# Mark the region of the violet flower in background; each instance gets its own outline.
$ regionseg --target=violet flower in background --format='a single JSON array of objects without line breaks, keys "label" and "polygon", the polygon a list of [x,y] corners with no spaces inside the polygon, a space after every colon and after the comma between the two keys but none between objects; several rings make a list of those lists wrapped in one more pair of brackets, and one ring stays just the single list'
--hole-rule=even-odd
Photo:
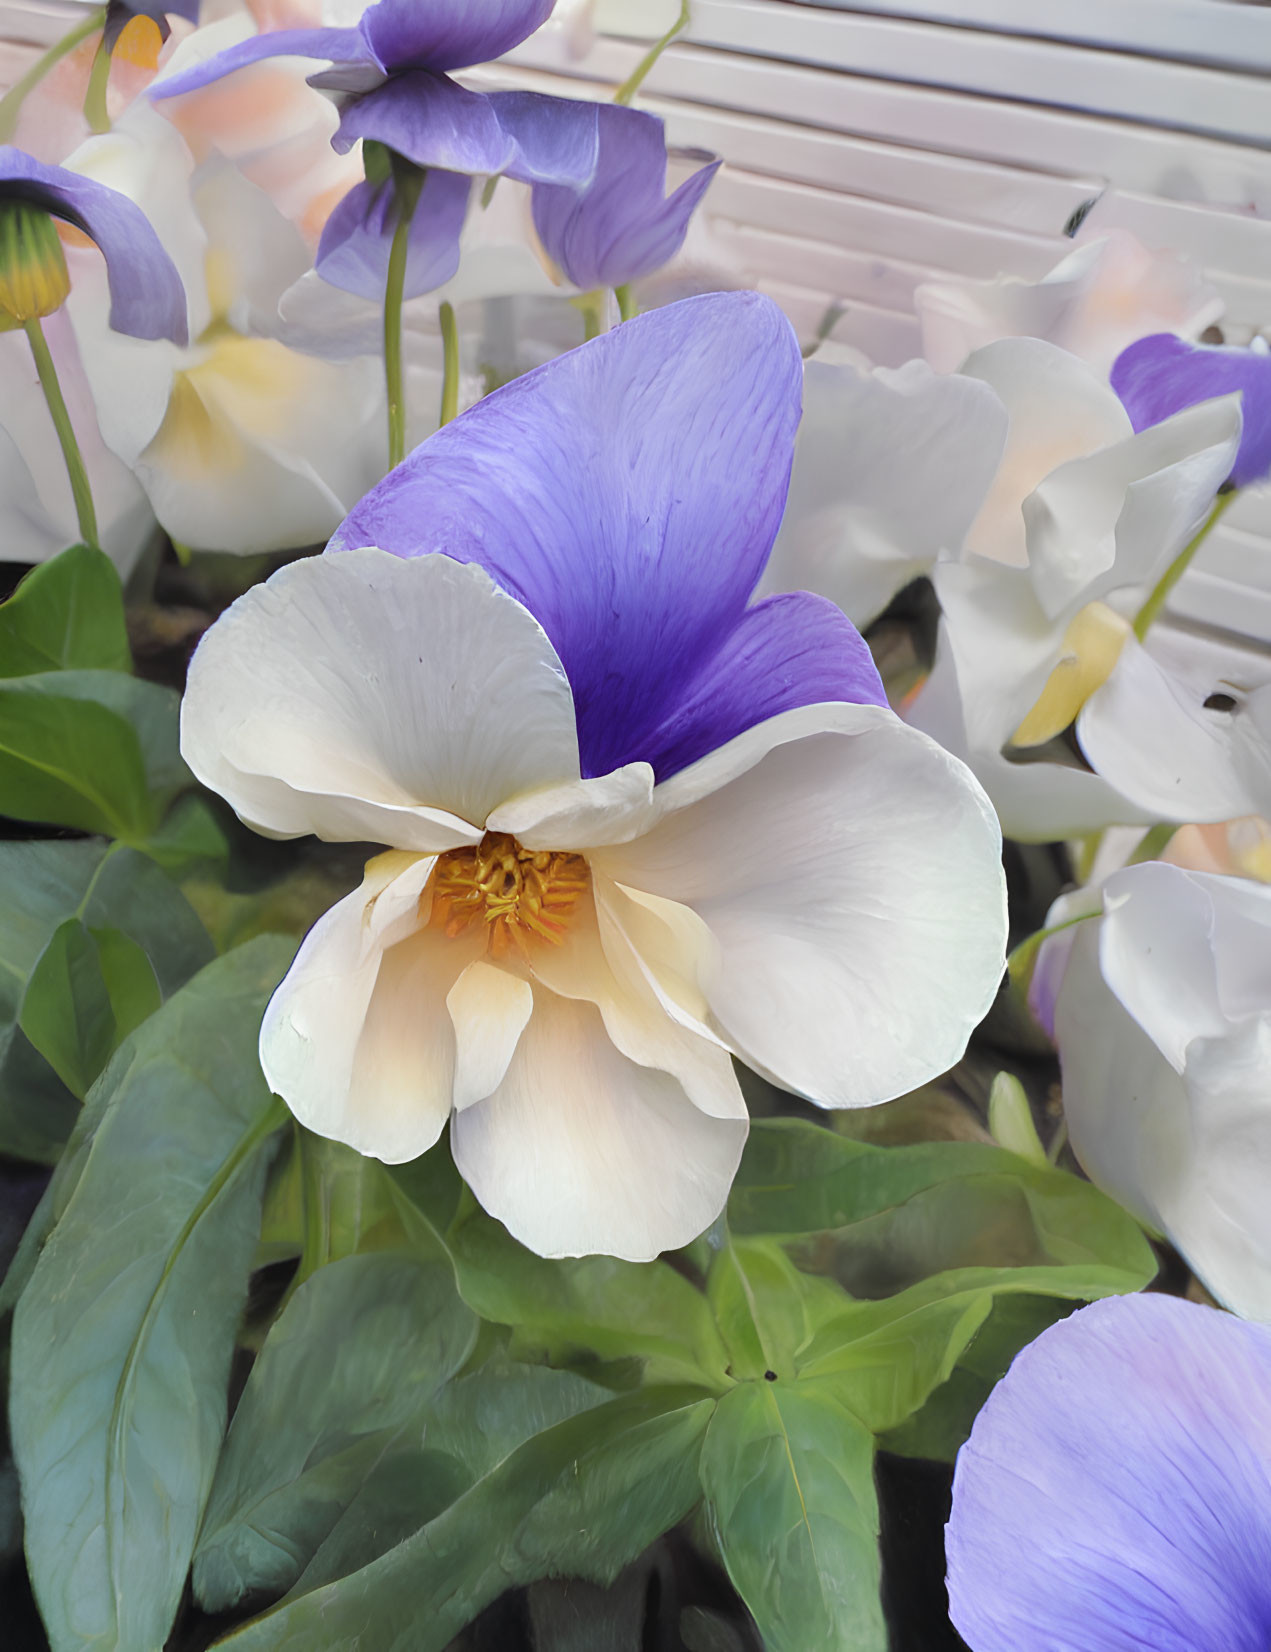
[{"label": "violet flower in background", "polygon": [[1100,1300],[1046,1331],[1020,1354],[987,1401],[958,1457],[947,1540],[950,1617],[973,1652],[1264,1652],[1271,1641],[1271,1330],[1176,1298],[1144,1295]]},{"label": "violet flower in background", "polygon": [[1140,339],[1118,355],[1111,371],[1111,384],[1129,414],[1136,432],[1158,423],[1187,406],[1235,392],[1242,393],[1243,434],[1229,481],[1238,489],[1271,475],[1271,349],[1195,344],[1165,332]]},{"label": "violet flower in background", "polygon": [[534,185],[531,209],[536,230],[549,259],[582,291],[622,287],[658,270],[677,253],[684,240],[692,215],[722,162],[717,159],[702,167],[669,197],[665,196],[667,157],[663,122],[658,117],[619,105],[598,105],[599,147],[595,178],[583,191],[548,181]]},{"label": "violet flower in background", "polygon": [[[187,341],[186,296],[177,271],[144,213],[123,194],[63,168],[39,162],[15,147],[0,145],[0,235],[6,243],[17,230],[17,209],[32,208],[68,223],[92,240],[105,257],[111,301],[109,324],[116,331],[147,340],[165,338],[183,346]],[[47,255],[55,262],[40,279],[41,292],[29,292],[33,316],[47,315],[60,306],[70,288],[59,246],[50,244]],[[2,278],[8,288],[14,279],[10,249],[6,244]],[[0,307],[19,321],[25,320],[2,298]],[[20,296],[9,291],[7,299],[21,304]]]}]

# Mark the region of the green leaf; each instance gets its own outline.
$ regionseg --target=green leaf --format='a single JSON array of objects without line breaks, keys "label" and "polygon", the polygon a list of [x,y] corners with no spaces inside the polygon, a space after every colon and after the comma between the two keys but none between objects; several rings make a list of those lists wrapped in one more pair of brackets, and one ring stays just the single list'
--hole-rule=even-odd
[{"label": "green leaf", "polygon": [[364,1567],[419,1530],[532,1437],[611,1398],[608,1391],[569,1372],[496,1358],[470,1374],[451,1381],[425,1406],[420,1422],[420,1437],[436,1444],[434,1450],[412,1451],[408,1442],[398,1442],[339,1517],[292,1592],[294,1598]]},{"label": "green leaf", "polygon": [[61,671],[0,682],[0,791],[4,812],[12,818],[76,828],[139,844],[155,831],[175,793],[193,781],[178,752],[178,697],[172,690],[112,671]]},{"label": "green leaf", "polygon": [[82,1100],[118,1044],[160,1005],[161,993],[146,952],[129,937],[111,927],[91,931],[77,917],[60,924],[31,972],[19,1012],[19,1026],[34,1048],[42,1055],[73,1095]]},{"label": "green leaf", "polygon": [[229,844],[206,798],[192,794],[179,800],[169,815],[147,839],[142,846],[147,854],[171,875],[181,875],[208,862],[223,863],[229,858]]},{"label": "green leaf", "polygon": [[664,1262],[634,1263],[599,1256],[557,1262],[539,1258],[512,1239],[501,1225],[475,1210],[455,1223],[448,1236],[462,1296],[481,1317],[516,1328],[520,1346],[541,1352],[558,1364],[582,1353],[606,1360],[644,1360],[646,1381],[689,1381],[724,1388],[728,1358],[704,1296]]},{"label": "green leaf", "polygon": [[700,1468],[712,1527],[730,1577],[753,1615],[769,1652],[809,1652],[813,1648],[885,1652],[888,1644],[879,1598],[878,1514],[873,1479],[874,1439],[861,1423],[819,1384],[762,1382],[741,1384],[721,1400],[707,1432]]},{"label": "green leaf", "polygon": [[294,1294],[265,1341],[231,1425],[210,1496],[193,1565],[196,1596],[208,1611],[225,1611],[248,1593],[282,1594],[296,1581],[347,1505],[397,1446],[420,1443],[402,1438],[436,1390],[462,1366],[476,1337],[476,1319],[458,1298],[449,1264],[395,1251],[346,1257],[320,1269]]},{"label": "green leaf", "polygon": [[522,1445],[441,1514],[368,1566],[283,1604],[226,1637],[219,1645],[240,1652],[443,1652],[454,1635],[509,1586],[564,1572],[607,1583],[659,1535],[684,1516],[699,1497],[698,1456],[714,1401],[697,1390],[652,1388],[624,1395],[548,1429]]},{"label": "green leaf", "polygon": [[797,1121],[761,1121],[754,1125],[728,1207],[732,1232],[781,1236],[798,1262],[810,1271],[833,1274],[852,1295],[876,1298],[936,1273],[963,1267],[1104,1267],[1101,1294],[1138,1290],[1155,1275],[1157,1262],[1140,1228],[1126,1212],[1090,1184],[1058,1169],[1033,1165],[1001,1148],[969,1142],[937,1142],[899,1147],[877,1147],[843,1138],[822,1127]]},{"label": "green leaf", "polygon": [[715,1257],[708,1280],[708,1296],[730,1358],[730,1373],[736,1380],[765,1378],[768,1372],[787,1379],[795,1374],[801,1352],[820,1324],[845,1312],[851,1301],[835,1283],[798,1272],[777,1243],[759,1240],[739,1240],[728,1243]]},{"label": "green leaf", "polygon": [[0,607],[0,678],[20,677],[53,670],[102,669],[129,672],[132,665],[126,630],[122,590],[118,574],[109,558],[101,551],[81,544],[70,547],[26,575],[11,598]]},{"label": "green leaf", "polygon": [[13,1320],[11,1418],[14,1454],[21,1478],[30,1576],[54,1652],[129,1652],[163,1645],[177,1607],[224,1430],[226,1380],[258,1227],[264,1171],[282,1114],[261,1074],[255,1049],[262,1010],[292,951],[290,943],[271,937],[212,963],[140,1028],[112,1061],[91,1098],[102,1114],[73,1190],[18,1303]]},{"label": "green leaf", "polygon": [[[76,1098],[33,1046],[18,1024],[31,976],[60,926],[75,919],[95,931],[116,930],[145,953],[161,993],[168,997],[212,957],[212,944],[185,898],[155,866],[135,851],[93,842],[0,842],[0,998],[0,1152],[50,1162],[57,1157],[77,1114]],[[138,998],[119,1005],[125,1021],[137,1010]]]}]

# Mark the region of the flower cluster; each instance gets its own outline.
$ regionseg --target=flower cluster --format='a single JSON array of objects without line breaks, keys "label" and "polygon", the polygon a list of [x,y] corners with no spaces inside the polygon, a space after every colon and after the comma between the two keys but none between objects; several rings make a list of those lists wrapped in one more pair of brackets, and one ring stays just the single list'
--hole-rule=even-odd
[{"label": "flower cluster", "polygon": [[1223,303],[1182,260],[1093,223],[1047,277],[920,286],[921,359],[880,366],[821,331],[802,341],[779,304],[709,258],[713,155],[669,150],[663,120],[631,103],[689,6],[609,101],[483,86],[474,71],[546,27],[586,32],[589,7],[538,0],[112,0],[78,22],[0,101],[0,518],[10,567],[0,623],[0,1158],[21,1203],[1,1295],[12,1454],[31,1593],[56,1652],[217,1645],[443,1652],[507,1589],[526,1589],[536,1645],[550,1643],[553,1577],[625,1582],[569,1598],[596,1645],[736,1646],[755,1623],[769,1652],[886,1652],[889,1631],[876,1451],[953,1463],[948,1615],[974,1652],[1264,1651],[1271,1628],[1271,666],[1264,647],[1185,621],[1189,582],[1269,518],[1271,345],[1220,327]]}]

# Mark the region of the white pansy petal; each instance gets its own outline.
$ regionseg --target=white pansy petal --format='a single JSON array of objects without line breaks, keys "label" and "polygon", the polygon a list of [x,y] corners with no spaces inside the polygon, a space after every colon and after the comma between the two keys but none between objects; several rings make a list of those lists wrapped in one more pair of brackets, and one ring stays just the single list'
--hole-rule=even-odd
[{"label": "white pansy petal", "polygon": [[836,603],[857,625],[869,622],[902,586],[930,568],[942,551],[957,552],[986,495],[1003,448],[1008,421],[1005,410],[992,388],[968,377],[939,375],[917,360],[897,370],[862,371],[813,359],[805,365],[804,411],[798,434],[789,501],[760,591],[812,590]]},{"label": "white pansy petal", "polygon": [[1139,808],[1164,821],[1213,822],[1259,813],[1258,800],[1250,793],[1239,770],[1234,737],[1237,714],[1205,708],[1204,698],[1162,667],[1133,636],[1129,636],[1110,678],[1088,699],[1077,720],[1077,739],[1093,769]]},{"label": "white pansy petal", "polygon": [[493,810],[486,823],[489,830],[512,834],[529,850],[576,851],[627,840],[645,828],[652,811],[654,771],[648,763],[634,762],[599,778],[577,780],[515,798]]},{"label": "white pansy petal", "polygon": [[712,1119],[695,1107],[672,1077],[628,1060],[614,1047],[593,1004],[564,999],[536,986],[534,1011],[500,1088],[490,1097],[454,1116],[451,1138],[456,1165],[483,1206],[526,1246],[545,1257],[602,1253],[642,1262],[690,1242],[716,1219],[727,1197],[748,1131],[744,1119]]},{"label": "white pansy petal", "polygon": [[[685,991],[679,992],[680,1003],[657,983],[614,914],[615,907],[626,916],[622,893],[597,879],[595,903],[588,901],[573,917],[568,938],[561,947],[536,947],[530,963],[535,979],[560,997],[589,1001],[599,1008],[608,1036],[627,1059],[673,1076],[694,1105],[711,1117],[744,1119],[748,1115],[727,1047],[704,1022],[708,1007],[699,992],[697,1004],[684,1008]],[[662,952],[669,950],[665,936],[660,938]]]},{"label": "white pansy petal", "polygon": [[450,989],[446,1002],[454,1030],[457,1051],[453,1103],[458,1112],[492,1094],[502,1081],[533,1008],[533,993],[528,981],[480,958],[469,964]]},{"label": "white pansy petal", "polygon": [[1054,618],[1119,586],[1154,583],[1196,530],[1235,460],[1241,429],[1239,396],[1228,396],[1194,406],[1129,438],[1055,468],[1023,503],[1030,574],[1040,604]]},{"label": "white pansy petal", "polygon": [[1022,567],[1029,557],[1021,508],[1024,500],[1056,466],[1132,435],[1130,420],[1113,391],[1086,363],[1051,344],[1033,338],[1009,338],[975,351],[961,368],[962,373],[990,385],[1006,406],[1011,421],[1001,465],[983,506],[967,536],[967,550],[997,561]]},{"label": "white pansy petal", "polygon": [[557,657],[537,621],[478,568],[435,555],[407,561],[372,548],[293,562],[239,599],[208,632],[194,655],[182,708],[182,751],[194,771],[256,826],[283,836],[311,831],[330,839],[368,838],[406,848],[438,850],[477,840],[488,812],[508,796],[577,778],[578,764],[572,697]]},{"label": "white pansy petal", "polygon": [[802,709],[758,726],[662,786],[668,812],[647,836],[594,858],[601,871],[623,885],[687,904],[706,922],[720,946],[715,970],[703,988],[719,1028],[747,1063],[825,1106],[869,1106],[905,1092],[953,1065],[996,992],[1004,968],[1005,906],[998,825],[990,804],[965,767],[884,708],[831,705]]},{"label": "white pansy petal", "polygon": [[[270,1002],[261,1028],[260,1055],[267,1080],[301,1122],[315,1132],[392,1163],[416,1157],[435,1141],[449,1113],[454,1063],[453,1037],[445,1007],[445,994],[471,956],[472,947],[418,927],[389,947],[402,904],[418,900],[417,890],[431,869],[431,860],[423,857],[392,878],[393,868],[371,863],[365,884],[326,913],[307,935],[296,958]],[[377,933],[376,907],[383,902]]]},{"label": "white pansy petal", "polygon": [[933,582],[943,613],[939,648],[953,660],[971,750],[999,752],[1023,721],[1041,693],[1060,654],[1064,626],[1052,623],[1040,610],[1026,569],[1004,568],[978,557],[967,563],[943,563],[934,570]]}]

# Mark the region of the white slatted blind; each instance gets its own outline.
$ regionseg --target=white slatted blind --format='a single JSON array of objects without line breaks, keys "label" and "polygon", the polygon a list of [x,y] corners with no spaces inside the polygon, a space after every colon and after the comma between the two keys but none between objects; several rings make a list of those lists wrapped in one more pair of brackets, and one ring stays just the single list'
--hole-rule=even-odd
[{"label": "white slatted blind", "polygon": [[[692,27],[666,52],[646,82],[640,104],[664,117],[672,144],[714,149],[728,162],[706,199],[710,228],[745,276],[780,300],[805,339],[813,334],[832,304],[843,308],[833,334],[889,366],[920,352],[912,292],[920,282],[947,277],[1041,276],[1071,248],[1063,232],[1072,214],[1093,200],[1089,226],[1130,229],[1150,247],[1172,248],[1201,268],[1225,300],[1224,335],[1237,344],[1271,328],[1271,6],[1219,0],[694,0]],[[1174,596],[1175,620],[1271,656],[1271,489],[1238,501]],[[596,39],[580,56],[576,36],[552,25],[475,79],[584,96],[609,95],[678,12],[678,0],[596,0]]]}]

